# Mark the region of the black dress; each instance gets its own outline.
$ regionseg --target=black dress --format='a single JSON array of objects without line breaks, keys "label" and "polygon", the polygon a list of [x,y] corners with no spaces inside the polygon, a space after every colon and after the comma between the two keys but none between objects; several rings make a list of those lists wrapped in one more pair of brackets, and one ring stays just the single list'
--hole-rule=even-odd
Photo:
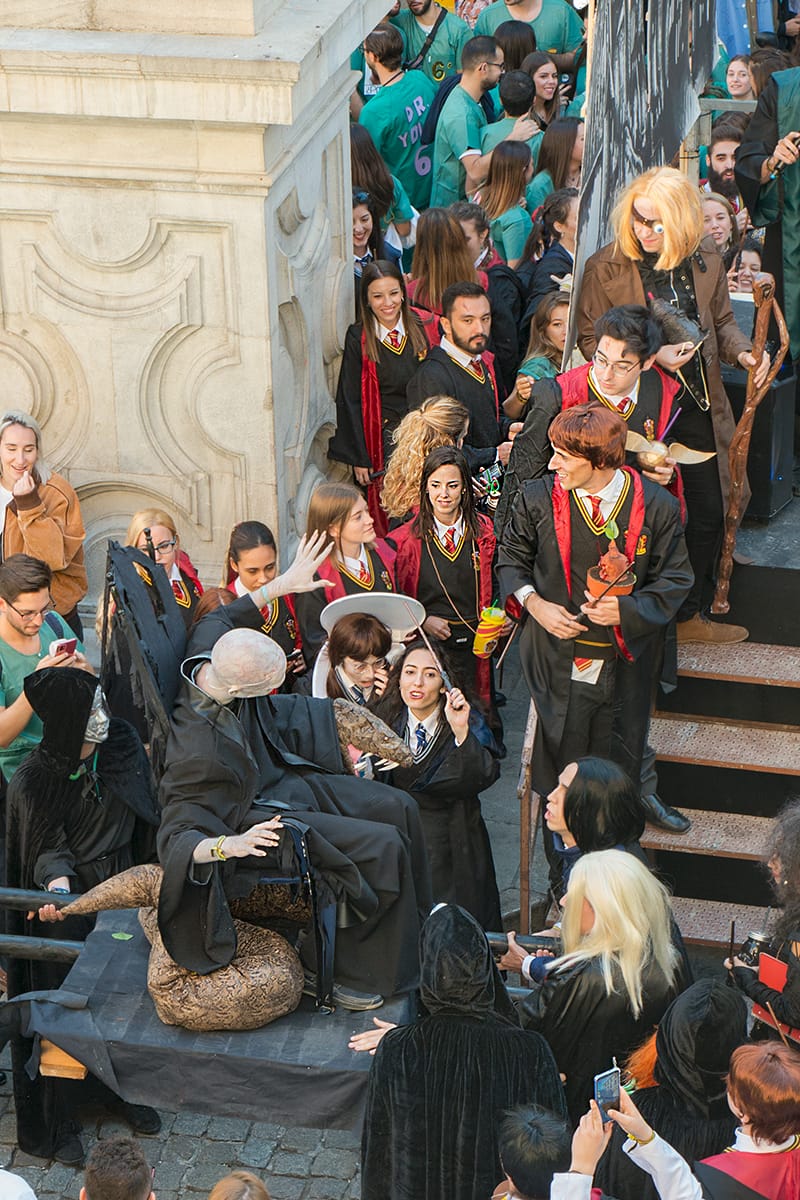
[{"label": "black dress", "polygon": [[484,935],[473,918],[456,906],[449,905],[434,912],[424,924],[420,945],[421,968],[420,1017],[412,1024],[391,1030],[381,1041],[371,1067],[362,1139],[362,1195],[365,1200],[486,1200],[504,1174],[498,1156],[497,1129],[504,1110],[519,1104],[539,1104],[563,1117],[566,1111],[563,1090],[551,1051],[542,1037],[520,1028]]},{"label": "black dress", "polygon": [[[436,734],[421,758],[410,767],[395,768],[390,782],[411,794],[418,804],[430,864],[434,902],[445,902],[462,905],[486,931],[501,931],[502,923],[499,897],[489,836],[481,812],[479,794],[498,779],[500,771],[494,739],[482,717],[474,711],[470,714],[470,731],[461,746],[457,746],[449,724],[442,718]],[[394,728],[401,737],[406,733],[408,712],[407,708]]]}]

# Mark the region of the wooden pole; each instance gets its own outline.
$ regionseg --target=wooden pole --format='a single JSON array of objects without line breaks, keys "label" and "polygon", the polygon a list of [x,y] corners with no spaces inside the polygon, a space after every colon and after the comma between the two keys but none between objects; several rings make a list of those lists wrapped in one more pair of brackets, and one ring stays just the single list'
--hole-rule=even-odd
[{"label": "wooden pole", "polygon": [[[775,299],[775,280],[770,274],[762,273],[756,276],[753,287],[753,297],[757,312],[752,352],[757,365],[749,370],[744,408],[732,439],[729,451],[730,492],[715,594],[711,609],[713,614],[725,614],[731,609],[728,597],[737,530],[743,515],[747,460],[753,425],[757,409],[779,371],[789,347],[789,335],[784,317]],[[774,313],[780,336],[780,349],[765,380],[759,388],[755,385],[755,374],[765,348],[770,317]]]}]

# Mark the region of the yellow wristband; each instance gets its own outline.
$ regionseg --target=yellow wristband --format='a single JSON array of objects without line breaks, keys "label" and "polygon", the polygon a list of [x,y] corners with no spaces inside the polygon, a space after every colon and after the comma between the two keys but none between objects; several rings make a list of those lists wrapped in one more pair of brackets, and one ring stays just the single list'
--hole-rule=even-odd
[{"label": "yellow wristband", "polygon": [[212,858],[222,861],[226,861],[226,856],[222,851],[221,847],[227,835],[222,835],[211,849]]},{"label": "yellow wristband", "polygon": [[628,1133],[627,1136],[638,1145],[647,1145],[651,1143],[655,1140],[656,1134],[655,1130],[651,1130],[650,1136],[646,1139],[640,1139],[631,1133]]}]

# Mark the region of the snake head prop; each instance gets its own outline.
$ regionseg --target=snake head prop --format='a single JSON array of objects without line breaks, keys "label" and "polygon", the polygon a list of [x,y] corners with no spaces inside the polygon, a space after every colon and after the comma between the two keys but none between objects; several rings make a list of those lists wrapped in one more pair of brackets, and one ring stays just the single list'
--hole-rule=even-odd
[{"label": "snake head prop", "polygon": [[347,773],[353,773],[353,763],[349,750],[352,745],[363,754],[375,755],[400,766],[409,766],[413,764],[413,757],[406,743],[383,722],[365,707],[342,698],[338,698],[332,701],[343,762]]}]

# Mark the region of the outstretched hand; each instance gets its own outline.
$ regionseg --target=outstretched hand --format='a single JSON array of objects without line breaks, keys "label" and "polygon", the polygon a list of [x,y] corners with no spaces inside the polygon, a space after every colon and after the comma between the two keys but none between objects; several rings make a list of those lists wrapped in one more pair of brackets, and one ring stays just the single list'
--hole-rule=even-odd
[{"label": "outstretched hand", "polygon": [[376,1028],[352,1036],[348,1044],[348,1048],[356,1052],[362,1052],[367,1051],[374,1056],[378,1046],[386,1033],[397,1027],[395,1023],[387,1022],[374,1016],[373,1021]]},{"label": "outstretched hand", "polygon": [[283,595],[289,593],[300,593],[334,586],[331,581],[314,578],[315,573],[329,555],[333,547],[326,532],[317,531],[310,537],[302,536],[292,564],[274,582],[281,588],[274,595]]}]

